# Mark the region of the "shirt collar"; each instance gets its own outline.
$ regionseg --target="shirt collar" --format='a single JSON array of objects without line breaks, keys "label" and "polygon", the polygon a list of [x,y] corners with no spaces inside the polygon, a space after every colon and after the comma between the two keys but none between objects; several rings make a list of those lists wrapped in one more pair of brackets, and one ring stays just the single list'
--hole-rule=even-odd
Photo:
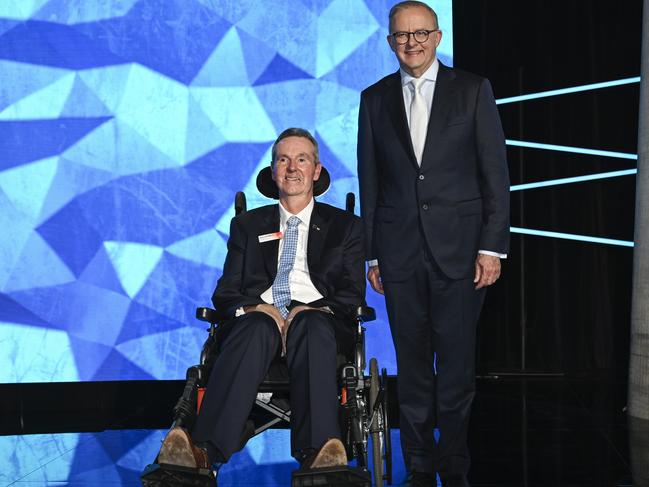
[{"label": "shirt collar", "polygon": [[[436,57],[433,62],[429,68],[424,72],[420,78],[423,78],[430,81],[435,82],[436,80],[439,69],[439,62]],[[400,69],[402,87],[406,86],[415,78],[409,74],[401,68]]]},{"label": "shirt collar", "polygon": [[314,197],[310,201],[305,208],[301,210],[298,214],[294,215],[292,214],[282,206],[281,202],[279,203],[280,219],[280,228],[285,228],[287,220],[292,216],[297,216],[301,221],[301,225],[303,224],[309,226],[312,213],[314,206]]}]

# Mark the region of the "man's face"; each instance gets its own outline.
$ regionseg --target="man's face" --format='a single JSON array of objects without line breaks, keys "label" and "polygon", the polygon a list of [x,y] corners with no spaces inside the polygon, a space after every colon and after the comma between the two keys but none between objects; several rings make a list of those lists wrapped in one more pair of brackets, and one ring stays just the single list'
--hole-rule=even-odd
[{"label": "man's face", "polygon": [[321,164],[315,162],[315,149],[312,143],[306,138],[297,136],[290,136],[280,141],[276,146],[276,157],[272,169],[272,176],[278,187],[280,199],[289,196],[302,196],[311,197],[313,193],[313,182],[319,179],[321,168]]},{"label": "man's face", "polygon": [[[388,35],[387,39],[391,48],[395,53],[402,69],[412,76],[419,77],[430,67],[436,57],[436,49],[440,42],[442,36],[440,31],[430,33],[427,40],[422,43],[417,42],[413,35],[409,36],[407,43],[399,45],[392,36]],[[422,7],[415,6],[400,9],[395,14],[390,25],[390,34],[397,32],[415,32],[419,30],[434,30],[438,28],[435,18],[428,10]]]}]

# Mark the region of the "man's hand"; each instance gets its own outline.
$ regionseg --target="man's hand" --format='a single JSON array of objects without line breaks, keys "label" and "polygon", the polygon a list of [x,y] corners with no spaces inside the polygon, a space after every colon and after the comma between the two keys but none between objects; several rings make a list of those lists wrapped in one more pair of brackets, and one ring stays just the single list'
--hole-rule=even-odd
[{"label": "man's hand", "polygon": [[479,289],[483,287],[491,285],[499,278],[501,269],[500,257],[484,254],[478,254],[475,264],[475,272],[474,283],[476,283],[475,290]]},{"label": "man's hand", "polygon": [[298,305],[293,308],[289,313],[286,319],[286,324],[285,326],[287,330],[293,319],[297,314],[298,313],[305,310],[317,310],[317,308],[313,308],[307,305]]},{"label": "man's hand", "polygon": [[384,295],[383,285],[380,277],[380,273],[379,266],[377,265],[375,266],[369,266],[367,273],[367,278],[370,283],[372,288],[377,292]]},{"label": "man's hand", "polygon": [[272,305],[265,303],[255,305],[251,306],[244,306],[244,312],[248,313],[256,311],[264,313],[268,315],[273,318],[281,332],[283,331],[285,322],[278,309]]}]

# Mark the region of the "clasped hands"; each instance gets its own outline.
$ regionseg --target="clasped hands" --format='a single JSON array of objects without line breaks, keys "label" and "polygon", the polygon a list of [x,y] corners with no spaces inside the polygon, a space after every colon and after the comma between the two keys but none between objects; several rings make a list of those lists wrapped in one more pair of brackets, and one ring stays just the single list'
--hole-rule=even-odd
[{"label": "clasped hands", "polygon": [[307,310],[325,311],[319,308],[314,308],[307,305],[299,305],[292,308],[286,318],[283,318],[281,314],[277,308],[270,304],[264,303],[261,304],[246,306],[243,309],[245,313],[257,312],[261,312],[271,317],[277,325],[281,335],[282,343],[282,355],[286,354],[286,340],[287,332],[293,319],[299,312]]}]

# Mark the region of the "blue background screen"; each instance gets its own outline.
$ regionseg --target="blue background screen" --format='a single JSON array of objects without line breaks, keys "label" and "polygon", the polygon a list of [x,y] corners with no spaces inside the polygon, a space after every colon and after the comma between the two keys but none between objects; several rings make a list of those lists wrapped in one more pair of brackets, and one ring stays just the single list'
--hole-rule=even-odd
[{"label": "blue background screen", "polygon": [[[356,165],[357,114],[360,91],[398,67],[386,41],[389,2],[366,0],[281,0],[262,2],[247,0],[125,0],[106,2],[75,0],[16,0],[0,2],[0,305],[0,383],[184,378],[186,368],[198,361],[200,348],[206,337],[205,326],[194,318],[195,307],[207,305],[223,264],[235,191],[245,190],[250,208],[269,203],[257,193],[254,182],[258,170],[269,163],[272,141],[288,126],[304,127],[315,134],[321,146],[321,159],[332,175],[332,188],[320,200],[343,207],[347,191],[357,192]],[[396,366],[382,298],[368,290],[368,302],[377,308],[379,319],[368,326],[368,352],[393,374]],[[452,64],[452,0],[433,1],[444,35],[438,56],[447,64]]]}]

